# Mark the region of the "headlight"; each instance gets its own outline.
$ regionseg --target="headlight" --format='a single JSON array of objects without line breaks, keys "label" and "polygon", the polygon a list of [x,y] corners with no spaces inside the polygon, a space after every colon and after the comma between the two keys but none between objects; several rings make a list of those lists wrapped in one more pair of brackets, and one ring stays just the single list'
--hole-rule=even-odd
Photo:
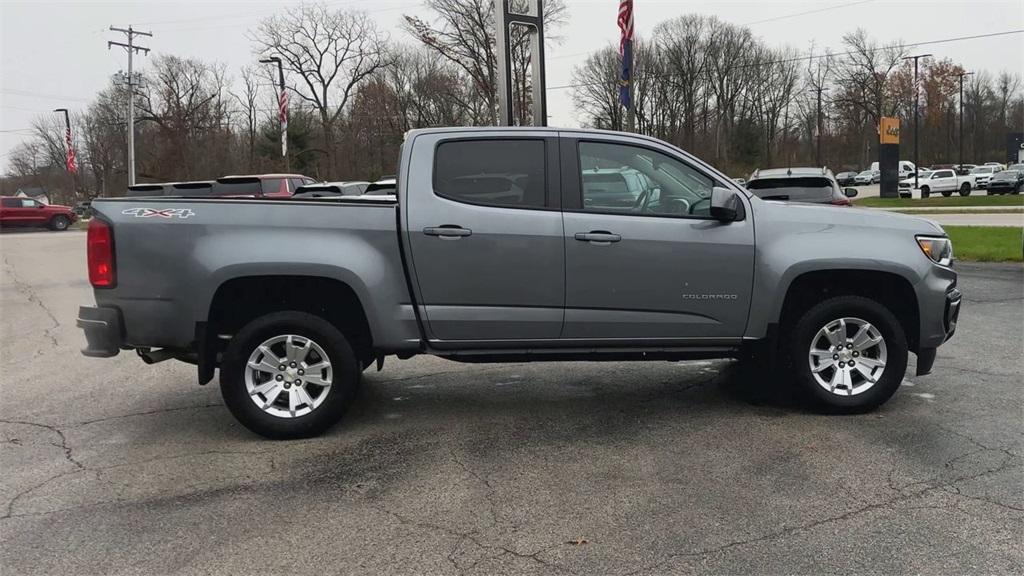
[{"label": "headlight", "polygon": [[916,238],[921,249],[928,258],[937,263],[944,266],[950,266],[953,259],[953,251],[951,242],[948,237],[918,236]]}]

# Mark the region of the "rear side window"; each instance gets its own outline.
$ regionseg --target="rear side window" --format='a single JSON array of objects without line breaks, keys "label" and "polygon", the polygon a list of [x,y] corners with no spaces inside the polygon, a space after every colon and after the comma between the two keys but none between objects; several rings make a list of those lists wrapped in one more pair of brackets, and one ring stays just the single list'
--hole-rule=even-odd
[{"label": "rear side window", "polygon": [[282,186],[285,181],[284,179],[278,179],[265,179],[261,183],[262,194],[276,194],[280,192],[288,192],[286,187],[282,191]]},{"label": "rear side window", "polygon": [[799,202],[818,202],[831,201],[834,191],[832,182],[829,178],[817,177],[789,177],[787,178],[773,178],[757,179],[747,183],[747,188],[760,198],[768,200],[785,200]]},{"label": "rear side window", "polygon": [[433,186],[436,194],[452,200],[474,204],[521,208],[541,208],[545,206],[546,197],[545,168],[545,141],[538,139],[510,139],[506,140],[476,140],[443,142],[436,148]]},{"label": "rear side window", "polygon": [[0,203],[3,207],[20,207],[21,205],[20,201],[15,198],[3,198]]}]

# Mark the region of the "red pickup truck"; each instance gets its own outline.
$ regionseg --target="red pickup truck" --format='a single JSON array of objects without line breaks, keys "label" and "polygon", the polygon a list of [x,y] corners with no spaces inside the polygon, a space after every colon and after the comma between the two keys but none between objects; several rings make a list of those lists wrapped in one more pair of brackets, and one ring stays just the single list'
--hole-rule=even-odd
[{"label": "red pickup truck", "polygon": [[0,226],[14,226],[47,227],[56,231],[65,230],[78,218],[69,206],[44,204],[31,198],[12,197],[4,196],[0,198]]}]

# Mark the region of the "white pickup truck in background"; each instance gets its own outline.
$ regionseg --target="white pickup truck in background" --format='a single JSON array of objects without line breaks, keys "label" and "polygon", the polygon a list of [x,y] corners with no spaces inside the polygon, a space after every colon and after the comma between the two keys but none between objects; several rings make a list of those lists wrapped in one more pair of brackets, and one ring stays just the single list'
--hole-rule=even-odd
[{"label": "white pickup truck in background", "polygon": [[971,174],[958,176],[953,169],[940,169],[940,170],[920,172],[917,179],[918,188],[914,189],[915,181],[913,176],[902,180],[898,183],[900,196],[906,198],[926,198],[936,192],[948,197],[957,192],[962,196],[968,196],[976,186],[975,176]]}]

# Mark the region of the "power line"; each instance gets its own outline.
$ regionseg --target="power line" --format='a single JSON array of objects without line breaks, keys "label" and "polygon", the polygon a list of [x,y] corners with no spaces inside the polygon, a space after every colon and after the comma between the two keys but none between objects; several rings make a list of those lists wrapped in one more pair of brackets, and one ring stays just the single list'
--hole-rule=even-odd
[{"label": "power line", "polygon": [[[898,45],[903,48],[909,48],[968,40],[1003,36],[1024,33],[1024,28],[994,33],[981,34],[902,44]],[[835,52],[797,57],[742,65],[735,68],[740,69],[792,62],[805,61],[864,53],[861,51],[849,51],[845,52]],[[552,86],[548,86],[546,90],[555,90],[571,88],[575,88],[605,84],[605,82],[586,82]],[[883,46],[865,52],[872,53],[891,48],[889,46]],[[678,74],[663,74],[650,77],[654,78],[670,78]],[[618,83],[616,81],[608,83]]]},{"label": "power line", "polygon": [[828,11],[872,2],[875,0],[859,0],[861,1],[850,2],[838,5],[810,10],[802,12],[778,16],[770,18],[739,24],[742,26],[747,26],[764,23],[773,22],[779,20],[785,19]]}]

